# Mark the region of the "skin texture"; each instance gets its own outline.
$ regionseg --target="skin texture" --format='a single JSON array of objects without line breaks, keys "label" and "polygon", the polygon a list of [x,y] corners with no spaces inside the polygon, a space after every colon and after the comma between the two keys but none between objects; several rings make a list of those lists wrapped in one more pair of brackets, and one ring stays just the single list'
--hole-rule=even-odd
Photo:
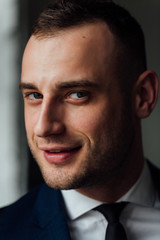
[{"label": "skin texture", "polygon": [[[151,89],[157,89],[157,82],[155,74],[150,71],[147,72],[137,80],[130,95],[130,100],[126,103],[125,98],[120,89],[120,84],[115,74],[115,60],[117,52],[116,49],[115,39],[105,23],[101,22],[87,24],[77,27],[64,30],[50,38],[39,39],[34,36],[31,37],[26,47],[23,59],[22,68],[22,77],[20,87],[24,96],[25,110],[25,120],[28,142],[34,157],[39,165],[46,183],[53,188],[66,189],[74,189],[90,197],[103,201],[111,202],[116,200],[124,194],[137,180],[141,172],[144,163],[142,149],[140,127],[140,119],[150,114],[156,102],[156,93]],[[151,78],[153,84],[148,87],[154,94],[149,94],[145,87],[145,81],[151,82]],[[150,105],[146,103],[150,99]]]}]

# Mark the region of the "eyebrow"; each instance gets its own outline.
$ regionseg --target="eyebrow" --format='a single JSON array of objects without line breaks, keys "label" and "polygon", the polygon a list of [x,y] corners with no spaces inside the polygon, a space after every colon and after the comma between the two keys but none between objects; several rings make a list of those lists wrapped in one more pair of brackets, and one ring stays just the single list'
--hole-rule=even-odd
[{"label": "eyebrow", "polygon": [[[77,81],[70,81],[59,83],[56,84],[56,88],[59,89],[67,89],[72,88],[83,87],[98,88],[98,84],[94,82],[92,82],[88,80],[81,80]],[[34,84],[25,82],[21,82],[19,85],[19,89],[22,90],[29,89],[38,90],[38,89]]]},{"label": "eyebrow", "polygon": [[97,88],[98,86],[99,85],[94,82],[92,82],[88,80],[80,80],[78,81],[71,81],[67,82],[59,83],[56,84],[56,88],[61,89],[73,88],[82,87],[86,87]]},{"label": "eyebrow", "polygon": [[38,90],[38,89],[34,84],[21,82],[19,85],[19,89],[21,90],[25,89],[29,89]]}]

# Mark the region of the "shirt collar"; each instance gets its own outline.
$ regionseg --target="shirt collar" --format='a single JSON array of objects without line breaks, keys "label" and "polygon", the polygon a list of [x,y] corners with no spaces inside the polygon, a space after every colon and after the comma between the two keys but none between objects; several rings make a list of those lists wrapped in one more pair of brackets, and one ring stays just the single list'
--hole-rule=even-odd
[{"label": "shirt collar", "polygon": [[[126,201],[140,205],[151,207],[154,205],[156,197],[156,192],[152,182],[149,169],[147,163],[146,163],[140,176],[138,180],[135,184],[125,195],[120,198],[117,202],[124,201]],[[74,190],[61,190],[64,200],[65,204],[67,213],[68,213],[68,217],[72,220],[73,220],[79,217],[85,213],[98,206],[103,203],[102,202],[89,198],[86,196]]]},{"label": "shirt collar", "polygon": [[67,212],[70,219],[73,220],[77,218],[85,213],[98,206],[103,203],[99,201],[89,198],[86,196],[74,190],[62,190],[62,193],[64,200]]},{"label": "shirt collar", "polygon": [[155,203],[156,199],[156,191],[153,183],[151,177],[150,171],[147,163],[145,163],[143,170],[139,178],[135,184],[127,193],[118,200],[118,202],[123,201],[128,201],[136,204],[141,205],[148,207],[153,207]]}]

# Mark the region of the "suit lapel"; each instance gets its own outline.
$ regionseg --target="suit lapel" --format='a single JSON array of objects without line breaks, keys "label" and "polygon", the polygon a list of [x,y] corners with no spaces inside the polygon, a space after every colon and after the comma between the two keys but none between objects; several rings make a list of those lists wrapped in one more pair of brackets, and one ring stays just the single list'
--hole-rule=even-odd
[{"label": "suit lapel", "polygon": [[155,187],[158,192],[159,196],[159,200],[160,198],[160,169],[159,169],[150,162],[148,160],[148,163],[152,179]]},{"label": "suit lapel", "polygon": [[37,239],[42,240],[71,240],[67,223],[67,220],[63,204],[63,200],[60,191],[49,188],[48,186],[44,184],[40,192],[37,200],[35,204],[34,213],[33,223],[35,227],[39,229],[36,234],[38,234]]}]

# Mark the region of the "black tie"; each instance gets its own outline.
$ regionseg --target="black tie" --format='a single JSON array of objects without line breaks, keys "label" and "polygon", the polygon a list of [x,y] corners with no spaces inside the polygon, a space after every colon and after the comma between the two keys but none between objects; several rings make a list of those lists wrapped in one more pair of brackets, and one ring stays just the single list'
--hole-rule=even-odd
[{"label": "black tie", "polygon": [[128,203],[126,202],[119,202],[121,203],[105,204],[101,205],[95,208],[94,210],[96,210],[100,212],[104,215],[108,222],[108,226],[106,231],[105,240],[127,240],[127,237],[124,229],[122,225],[119,221],[119,218],[122,211]]}]

